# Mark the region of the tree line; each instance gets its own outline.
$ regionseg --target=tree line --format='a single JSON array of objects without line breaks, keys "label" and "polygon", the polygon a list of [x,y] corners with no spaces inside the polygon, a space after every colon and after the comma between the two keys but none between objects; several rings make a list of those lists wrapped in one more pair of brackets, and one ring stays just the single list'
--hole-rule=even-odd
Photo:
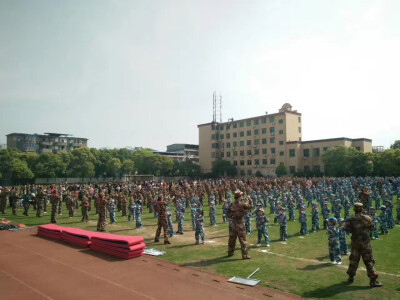
[{"label": "tree line", "polygon": [[170,158],[154,153],[148,149],[144,149],[133,152],[127,149],[101,149],[82,147],[68,152],[64,152],[55,154],[51,153],[44,153],[39,155],[35,153],[27,153],[14,149],[4,149],[0,151],[0,178],[8,178],[13,180],[39,178],[59,178],[76,177],[80,178],[89,177],[119,177],[123,175],[144,174],[148,174],[158,176],[188,176],[195,177],[200,175],[200,167],[188,159],[181,162],[174,161]]}]

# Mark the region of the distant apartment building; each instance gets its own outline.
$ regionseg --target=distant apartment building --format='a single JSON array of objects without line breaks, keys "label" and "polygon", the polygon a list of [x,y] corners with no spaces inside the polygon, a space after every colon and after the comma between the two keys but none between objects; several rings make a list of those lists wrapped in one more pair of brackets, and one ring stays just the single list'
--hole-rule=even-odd
[{"label": "distant apartment building", "polygon": [[310,141],[302,141],[302,124],[301,113],[294,111],[289,103],[285,103],[278,113],[270,114],[239,120],[220,123],[214,122],[198,125],[199,133],[199,162],[202,172],[207,173],[212,171],[213,162],[220,158],[228,161],[237,167],[240,176],[254,176],[258,171],[263,175],[275,176],[275,170],[282,163],[289,174],[301,171],[307,171],[324,172],[324,166],[320,156],[329,148],[341,145],[355,148],[360,151],[367,152],[372,152],[372,140],[363,138],[359,139],[340,138]]},{"label": "distant apartment building", "polygon": [[183,155],[185,159],[189,159],[193,161],[194,163],[198,164],[199,162],[199,145],[191,144],[173,144],[167,146],[167,153],[172,153],[181,154]]},{"label": "distant apartment building", "polygon": [[14,148],[24,152],[33,152],[38,154],[47,153],[54,153],[65,152],[73,150],[78,148],[87,146],[88,139],[84,138],[74,137],[67,134],[54,133],[34,134],[16,133],[12,133],[7,135],[7,148]]}]

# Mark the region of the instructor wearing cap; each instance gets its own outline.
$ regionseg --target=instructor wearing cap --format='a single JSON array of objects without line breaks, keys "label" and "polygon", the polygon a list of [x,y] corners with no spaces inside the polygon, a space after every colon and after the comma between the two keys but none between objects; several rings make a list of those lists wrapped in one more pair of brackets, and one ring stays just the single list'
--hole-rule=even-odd
[{"label": "instructor wearing cap", "polygon": [[378,275],[377,271],[374,268],[374,262],[369,233],[374,227],[374,223],[370,217],[362,214],[363,208],[363,204],[358,202],[354,204],[354,209],[355,215],[351,216],[347,218],[344,227],[345,231],[352,234],[351,241],[351,254],[349,258],[349,267],[347,271],[349,277],[348,282],[352,283],[358,267],[359,261],[361,256],[366,267],[367,271],[367,275],[370,279],[370,287],[382,287],[381,283],[377,281]]},{"label": "instructor wearing cap", "polygon": [[232,218],[232,230],[229,235],[228,250],[228,255],[229,257],[234,255],[235,246],[236,242],[236,238],[238,238],[241,245],[242,257],[244,259],[251,259],[248,255],[246,244],[246,232],[244,218],[245,213],[253,208],[252,202],[249,195],[246,201],[242,201],[242,197],[243,193],[239,190],[236,190],[234,194],[235,199],[234,203],[230,204],[226,215],[230,218]]}]

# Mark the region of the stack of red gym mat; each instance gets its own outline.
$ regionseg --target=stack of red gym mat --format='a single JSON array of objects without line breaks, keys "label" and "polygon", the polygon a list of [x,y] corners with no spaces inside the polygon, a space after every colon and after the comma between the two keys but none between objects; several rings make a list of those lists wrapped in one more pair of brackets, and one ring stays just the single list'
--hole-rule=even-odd
[{"label": "stack of red gym mat", "polygon": [[127,259],[142,256],[146,245],[142,242],[144,241],[143,237],[137,236],[123,236],[105,233],[100,235],[92,236],[92,240],[91,249],[98,252],[106,253]]},{"label": "stack of red gym mat", "polygon": [[99,233],[95,232],[87,231],[82,229],[76,228],[63,227],[62,233],[61,236],[61,240],[74,245],[86,248],[86,247],[90,247],[91,243],[91,240],[92,236],[99,235]]},{"label": "stack of red gym mat", "polygon": [[65,228],[54,224],[44,224],[46,225],[42,225],[38,226],[38,235],[54,239],[59,240],[61,237],[62,232],[64,229]]}]

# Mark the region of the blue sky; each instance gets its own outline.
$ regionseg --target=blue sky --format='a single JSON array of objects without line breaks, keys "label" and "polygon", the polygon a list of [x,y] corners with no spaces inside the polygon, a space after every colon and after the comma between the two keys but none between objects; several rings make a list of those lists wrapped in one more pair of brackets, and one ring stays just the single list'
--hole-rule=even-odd
[{"label": "blue sky", "polygon": [[6,143],[5,135],[12,132],[42,133],[47,132],[61,132],[89,138],[90,147],[111,147],[142,146],[162,150],[172,143],[198,143],[198,124],[212,121],[212,95],[215,90],[223,96],[223,121],[276,112],[286,101],[303,114],[303,140],[340,137],[359,138],[371,138],[375,146],[382,145],[386,147],[400,137],[400,123],[398,119],[400,88],[398,81],[400,66],[400,0],[372,1],[277,0],[249,1],[105,1],[101,0],[69,1],[41,1],[0,0],[0,143]]}]

